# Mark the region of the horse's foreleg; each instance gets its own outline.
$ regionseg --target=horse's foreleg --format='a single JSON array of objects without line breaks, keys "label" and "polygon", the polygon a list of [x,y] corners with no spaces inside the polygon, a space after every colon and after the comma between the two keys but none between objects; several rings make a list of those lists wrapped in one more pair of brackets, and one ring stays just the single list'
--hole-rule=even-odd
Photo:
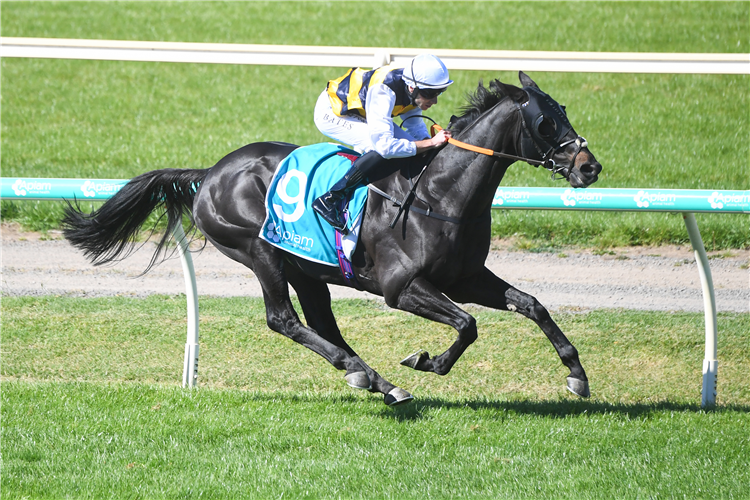
[{"label": "horse's foreleg", "polygon": [[391,406],[408,402],[413,399],[412,395],[384,379],[374,370],[366,364],[348,344],[341,334],[332,311],[330,294],[327,284],[306,275],[292,266],[287,266],[286,275],[290,283],[295,289],[307,323],[312,328],[324,339],[346,351],[353,359],[357,360],[364,369],[359,368],[355,371],[348,371],[344,378],[352,388],[364,389],[384,394],[385,403]]},{"label": "horse's foreleg", "polygon": [[513,287],[485,268],[481,273],[472,279],[464,282],[448,292],[450,298],[461,303],[474,303],[492,308],[517,312],[535,322],[545,334],[552,344],[564,365],[570,369],[570,373],[567,379],[567,386],[570,391],[582,397],[590,396],[588,380],[584,370],[580,362],[578,352],[551,317],[548,311],[536,298]]},{"label": "horse's foreleg", "polygon": [[427,319],[449,325],[456,329],[458,333],[458,339],[441,355],[431,358],[427,352],[421,351],[403,360],[402,364],[418,370],[433,372],[442,375],[447,374],[456,362],[465,351],[477,338],[477,331],[475,319],[457,306],[432,284],[423,278],[415,278],[399,295],[395,306],[399,309],[410,312]]}]

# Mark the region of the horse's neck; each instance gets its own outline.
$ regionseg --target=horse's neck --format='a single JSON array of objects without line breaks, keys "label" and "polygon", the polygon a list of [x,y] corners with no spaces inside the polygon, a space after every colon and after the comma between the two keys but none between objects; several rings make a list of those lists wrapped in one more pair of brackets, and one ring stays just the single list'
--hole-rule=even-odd
[{"label": "horse's neck", "polygon": [[[496,190],[507,168],[512,162],[450,146],[439,153],[428,170],[431,170],[428,183],[428,191],[450,211],[461,217],[477,217],[490,206]],[[514,154],[518,124],[514,104],[510,99],[506,99],[469,126],[455,138],[466,143],[496,151]]]}]

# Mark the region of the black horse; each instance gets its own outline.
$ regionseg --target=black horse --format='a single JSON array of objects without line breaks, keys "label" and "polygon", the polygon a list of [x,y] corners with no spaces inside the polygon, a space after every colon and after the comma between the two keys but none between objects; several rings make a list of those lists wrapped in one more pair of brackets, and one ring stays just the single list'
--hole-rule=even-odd
[{"label": "black horse", "polygon": [[[537,299],[501,280],[484,266],[491,240],[491,205],[497,188],[507,168],[516,160],[542,165],[565,177],[573,187],[585,187],[596,181],[601,167],[568,121],[564,108],[544,93],[526,74],[519,73],[523,89],[494,80],[487,89],[481,83],[460,117],[452,117],[450,127],[456,140],[496,151],[495,157],[449,145],[440,150],[425,169],[425,157],[390,161],[393,171],[379,179],[370,179],[372,191],[366,205],[358,247],[351,261],[359,285],[366,291],[383,296],[388,306],[455,327],[459,336],[444,353],[434,357],[421,350],[401,362],[417,370],[446,375],[477,336],[476,320],[455,303],[473,303],[493,308],[518,312],[534,321],[549,338],[564,365],[570,369],[566,387],[578,396],[589,397],[588,380],[576,350]],[[386,404],[393,405],[414,399],[408,392],[391,384],[370,367],[345,343],[332,312],[328,284],[346,285],[344,278],[336,268],[305,261],[278,249],[258,237],[267,212],[263,200],[278,163],[298,146],[275,142],[253,143],[228,154],[210,169],[166,169],[147,172],[135,178],[92,214],[83,214],[77,207],[69,206],[64,219],[65,237],[97,265],[125,258],[150,212],[165,208],[170,230],[180,223],[184,214],[191,215],[196,226],[220,252],[252,269],[262,287],[269,327],[314,351],[338,369],[346,371],[345,380],[350,386],[384,394]],[[308,326],[302,323],[290,300],[289,284],[296,292]],[[152,265],[163,250],[171,231],[166,233],[157,248]],[[400,208],[392,200],[405,200]]]}]

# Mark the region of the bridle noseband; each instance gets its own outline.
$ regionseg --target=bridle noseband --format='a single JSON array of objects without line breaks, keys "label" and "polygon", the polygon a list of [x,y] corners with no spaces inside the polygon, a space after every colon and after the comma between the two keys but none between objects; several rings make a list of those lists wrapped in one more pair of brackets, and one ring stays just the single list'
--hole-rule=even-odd
[{"label": "bridle noseband", "polygon": [[[552,180],[568,179],[571,171],[575,163],[576,158],[583,148],[588,146],[586,139],[581,136],[577,136],[576,138],[564,142],[558,145],[557,148],[552,149],[547,153],[550,157],[549,159],[543,160],[543,166],[550,171]],[[552,156],[572,143],[576,143],[576,149],[571,160],[567,166],[558,166],[554,160],[551,157]],[[559,173],[562,177],[556,177]],[[546,154],[542,158],[546,158]]]}]

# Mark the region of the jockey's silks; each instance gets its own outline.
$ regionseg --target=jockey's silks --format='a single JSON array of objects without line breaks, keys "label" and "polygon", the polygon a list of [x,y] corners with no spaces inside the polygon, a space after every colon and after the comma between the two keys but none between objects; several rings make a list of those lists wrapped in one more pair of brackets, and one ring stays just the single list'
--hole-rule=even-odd
[{"label": "jockey's silks", "polygon": [[339,78],[328,82],[327,90],[333,111],[339,116],[354,114],[366,117],[365,106],[366,95],[370,86],[382,83],[389,87],[396,95],[396,102],[391,114],[392,118],[416,108],[411,102],[406,84],[402,79],[403,69],[392,66],[385,66],[377,69],[368,71],[362,68],[351,68],[346,74]]}]

